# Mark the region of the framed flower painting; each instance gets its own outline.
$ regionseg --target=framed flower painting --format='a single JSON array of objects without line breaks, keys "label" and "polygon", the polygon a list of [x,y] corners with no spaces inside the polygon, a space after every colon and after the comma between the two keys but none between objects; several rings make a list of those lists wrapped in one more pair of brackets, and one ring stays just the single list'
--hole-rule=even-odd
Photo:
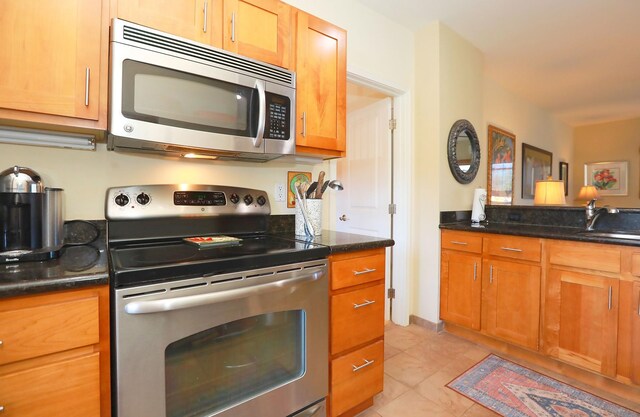
[{"label": "framed flower painting", "polygon": [[599,194],[603,196],[624,196],[628,195],[628,187],[627,183],[628,177],[628,161],[618,161],[614,162],[599,162],[585,163],[584,174],[585,178],[584,185],[593,185],[597,189]]},{"label": "framed flower painting", "polygon": [[515,135],[491,125],[488,126],[488,163],[489,161],[487,176],[487,200],[488,204],[497,205],[509,205],[513,204],[513,188],[514,168],[516,148],[515,145],[516,139]]}]

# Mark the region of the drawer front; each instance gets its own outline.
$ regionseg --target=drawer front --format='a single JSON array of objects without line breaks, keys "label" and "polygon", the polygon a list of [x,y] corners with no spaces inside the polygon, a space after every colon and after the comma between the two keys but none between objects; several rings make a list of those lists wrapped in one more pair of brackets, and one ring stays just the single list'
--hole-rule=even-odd
[{"label": "drawer front", "polygon": [[331,262],[331,289],[334,290],[378,280],[383,280],[385,275],[385,255],[382,251],[381,254],[353,258],[349,259],[339,260]]},{"label": "drawer front", "polygon": [[632,275],[636,276],[640,276],[640,253],[632,253],[631,258],[631,271]]},{"label": "drawer front", "polygon": [[76,358],[4,375],[0,375],[0,405],[5,408],[0,414],[4,417],[37,417],[54,416],[77,417],[100,416],[99,352],[88,356]]},{"label": "drawer front", "polygon": [[79,347],[99,343],[99,323],[98,296],[13,310],[0,311],[0,338],[2,345],[0,352],[0,364],[4,364]]},{"label": "drawer front", "polygon": [[384,345],[382,340],[349,354],[339,357],[331,362],[331,416],[337,416],[383,391],[384,359]]},{"label": "drawer front", "polygon": [[619,248],[608,245],[598,245],[576,242],[570,244],[562,243],[553,243],[548,245],[549,260],[551,264],[605,272],[620,273],[621,269],[621,252]]},{"label": "drawer front", "polygon": [[534,238],[528,238],[500,235],[502,236],[490,236],[484,238],[484,251],[485,255],[489,255],[521,260],[540,262],[541,258],[541,240]]},{"label": "drawer front", "polygon": [[331,301],[331,354],[336,354],[384,335],[384,307],[385,301],[384,282],[377,285],[346,293],[332,296]]},{"label": "drawer front", "polygon": [[460,232],[443,230],[441,234],[441,245],[442,249],[447,249],[467,252],[478,253],[478,254],[482,252],[482,237],[478,235],[465,232]]}]

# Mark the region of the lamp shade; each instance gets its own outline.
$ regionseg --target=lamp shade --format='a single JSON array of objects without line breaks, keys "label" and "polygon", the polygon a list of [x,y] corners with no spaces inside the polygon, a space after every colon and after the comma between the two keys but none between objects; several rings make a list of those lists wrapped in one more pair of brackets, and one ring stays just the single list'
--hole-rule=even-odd
[{"label": "lamp shade", "polygon": [[534,205],[565,205],[566,203],[564,192],[564,181],[549,179],[547,180],[537,181],[536,184],[534,198]]},{"label": "lamp shade", "polygon": [[593,199],[597,199],[599,196],[596,187],[592,185],[585,185],[580,188],[579,194],[577,198],[578,200],[582,200],[589,201]]}]

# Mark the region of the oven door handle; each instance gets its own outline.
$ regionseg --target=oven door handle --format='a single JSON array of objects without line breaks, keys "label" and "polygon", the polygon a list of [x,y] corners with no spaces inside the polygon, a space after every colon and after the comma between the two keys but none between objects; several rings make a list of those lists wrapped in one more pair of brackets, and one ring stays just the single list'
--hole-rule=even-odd
[{"label": "oven door handle", "polygon": [[248,287],[188,296],[173,298],[144,301],[137,301],[129,303],[124,307],[125,312],[129,314],[143,314],[163,312],[219,303],[258,295],[286,288],[290,288],[307,282],[316,281],[325,275],[324,269],[320,269],[308,274],[300,277],[280,280],[269,283],[255,285]]}]

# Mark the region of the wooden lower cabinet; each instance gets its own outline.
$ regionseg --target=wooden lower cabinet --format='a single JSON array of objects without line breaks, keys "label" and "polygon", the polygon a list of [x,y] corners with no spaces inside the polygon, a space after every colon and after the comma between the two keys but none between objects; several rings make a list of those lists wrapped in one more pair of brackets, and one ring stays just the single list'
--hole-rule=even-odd
[{"label": "wooden lower cabinet", "polygon": [[483,261],[482,296],[482,330],[486,333],[514,344],[534,350],[538,350],[539,332],[540,302],[540,282],[541,270],[540,266],[493,259]]},{"label": "wooden lower cabinet", "polygon": [[482,258],[478,255],[448,251],[443,251],[441,258],[441,284],[440,307],[440,316],[442,320],[460,325],[475,330],[480,330],[481,298],[482,287],[481,283],[482,273]]},{"label": "wooden lower cabinet", "polygon": [[0,299],[0,339],[2,343],[0,350],[0,406],[4,407],[1,416],[24,417],[108,417],[110,413],[109,307],[107,285],[98,287],[30,296]]},{"label": "wooden lower cabinet", "polygon": [[333,255],[329,257],[331,290],[330,301],[330,377],[328,417],[346,417],[355,415],[373,403],[373,397],[383,390],[384,336],[385,276],[385,249],[378,249]]},{"label": "wooden lower cabinet", "polygon": [[631,356],[630,361],[630,378],[632,383],[640,385],[640,281],[635,281],[632,286],[631,299],[632,301],[630,315],[631,330],[630,332],[631,336],[630,349]]}]

